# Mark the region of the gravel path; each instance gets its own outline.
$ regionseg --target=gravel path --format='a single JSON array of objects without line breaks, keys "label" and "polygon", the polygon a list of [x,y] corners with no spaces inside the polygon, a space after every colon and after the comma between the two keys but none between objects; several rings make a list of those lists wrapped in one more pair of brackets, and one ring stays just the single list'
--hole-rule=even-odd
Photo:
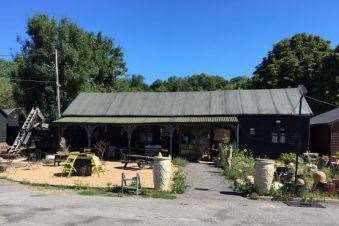
[{"label": "gravel path", "polygon": [[250,200],[232,194],[229,184],[219,174],[217,169],[208,165],[194,164],[189,164],[186,168],[190,185],[188,192],[173,200],[154,199],[138,197],[115,197],[81,196],[72,192],[53,190],[42,190],[35,187],[25,186],[3,180],[0,180],[0,225],[68,225],[72,226],[79,225],[196,225],[338,225],[339,219],[339,205],[326,204],[326,209],[289,207],[282,203]]}]

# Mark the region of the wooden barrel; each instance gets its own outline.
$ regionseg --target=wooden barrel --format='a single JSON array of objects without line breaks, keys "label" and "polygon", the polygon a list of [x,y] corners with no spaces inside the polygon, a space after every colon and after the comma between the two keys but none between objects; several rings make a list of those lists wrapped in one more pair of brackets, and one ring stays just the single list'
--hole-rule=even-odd
[{"label": "wooden barrel", "polygon": [[92,169],[91,158],[80,156],[78,156],[74,164],[74,168],[76,169],[76,174],[79,176],[91,176],[92,172]]}]

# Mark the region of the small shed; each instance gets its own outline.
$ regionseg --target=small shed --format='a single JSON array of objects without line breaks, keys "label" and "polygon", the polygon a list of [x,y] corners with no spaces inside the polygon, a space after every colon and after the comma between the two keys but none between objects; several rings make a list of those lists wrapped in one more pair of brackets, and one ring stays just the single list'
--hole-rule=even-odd
[{"label": "small shed", "polygon": [[21,126],[25,119],[24,114],[22,110],[18,108],[14,108],[10,109],[0,109],[0,142],[5,142],[10,145],[11,145],[20,129]]},{"label": "small shed", "polygon": [[310,143],[312,152],[318,152],[327,155],[335,155],[339,150],[339,108],[337,108],[332,110],[316,116],[310,119],[310,125],[311,137]]}]

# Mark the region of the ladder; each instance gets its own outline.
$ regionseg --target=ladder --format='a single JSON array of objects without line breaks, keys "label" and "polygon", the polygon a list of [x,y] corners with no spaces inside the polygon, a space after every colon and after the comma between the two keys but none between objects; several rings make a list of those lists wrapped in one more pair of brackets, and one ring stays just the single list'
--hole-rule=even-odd
[{"label": "ladder", "polygon": [[44,120],[44,116],[43,115],[38,107],[35,107],[31,109],[31,110],[23,125],[16,138],[8,152],[10,154],[14,154],[19,151],[21,146],[27,144],[31,135],[31,130],[41,124],[38,120],[39,117],[42,121]]}]

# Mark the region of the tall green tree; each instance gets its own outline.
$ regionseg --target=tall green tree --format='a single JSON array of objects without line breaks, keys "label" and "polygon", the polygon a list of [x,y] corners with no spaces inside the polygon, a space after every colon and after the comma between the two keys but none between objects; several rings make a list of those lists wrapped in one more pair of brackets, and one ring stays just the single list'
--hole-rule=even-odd
[{"label": "tall green tree", "polygon": [[61,87],[61,102],[63,110],[71,102],[80,91],[102,91],[109,92],[118,89],[119,80],[123,79],[127,71],[121,48],[117,47],[110,38],[104,36],[100,33],[95,34],[84,30],[69,20],[64,18],[60,20],[43,15],[36,15],[28,20],[26,32],[29,38],[22,40],[18,40],[21,45],[21,51],[16,58],[18,69],[15,76],[26,80],[35,80],[35,82],[19,82],[14,87],[14,94],[17,101],[20,106],[24,106],[27,110],[34,106],[40,107],[44,113],[51,119],[56,118],[56,111],[55,58],[54,49],[58,50],[59,75]]},{"label": "tall green tree", "polygon": [[10,80],[11,74],[16,70],[16,66],[14,62],[0,59],[0,108],[12,108],[16,106],[16,104],[13,95],[12,87],[12,83]]},{"label": "tall green tree", "polygon": [[229,82],[220,76],[210,75],[202,73],[203,74],[196,74],[189,76],[184,77],[170,76],[166,81],[157,80],[152,84],[150,85],[150,89],[156,91],[168,91],[172,92],[179,91],[204,91],[221,90],[226,89]]},{"label": "tall green tree", "polygon": [[[331,58],[333,51],[330,46],[330,42],[321,38],[321,37],[303,33],[299,33],[290,38],[284,39],[275,44],[273,48],[256,68],[251,85],[254,88],[277,88],[296,87],[301,84],[305,86],[308,90],[308,95],[327,101],[331,101],[330,96],[334,94],[336,91],[333,86],[329,86],[323,83],[319,82],[324,75],[324,63],[329,56]],[[311,106],[313,111],[316,113],[324,110],[323,107],[314,104],[310,101]],[[334,74],[329,72],[326,76],[328,77],[329,81],[333,81]],[[329,95],[325,96],[323,95],[327,92]]]},{"label": "tall green tree", "polygon": [[127,79],[127,81],[129,88],[127,88],[131,91],[147,91],[149,89],[147,83],[146,85],[144,80],[145,80],[144,76],[138,74],[134,74],[130,76],[131,77]]},{"label": "tall green tree", "polygon": [[151,84],[149,88],[150,88],[150,90],[157,92],[163,92],[167,91],[167,88],[163,81],[159,79],[156,80]]}]

